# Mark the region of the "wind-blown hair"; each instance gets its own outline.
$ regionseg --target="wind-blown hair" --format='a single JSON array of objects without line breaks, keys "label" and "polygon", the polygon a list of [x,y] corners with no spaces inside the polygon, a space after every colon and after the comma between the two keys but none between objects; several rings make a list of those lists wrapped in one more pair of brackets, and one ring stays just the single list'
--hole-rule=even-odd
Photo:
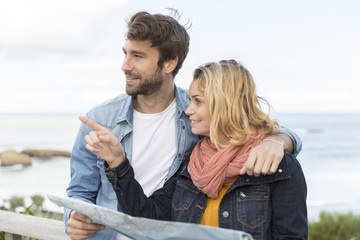
[{"label": "wind-blown hair", "polygon": [[[189,44],[190,38],[185,28],[173,17],[160,14],[150,14],[147,12],[138,12],[131,17],[130,21],[127,22],[128,26],[128,31],[125,38],[128,40],[144,41],[149,40],[153,47],[158,47],[160,56],[157,67],[162,68],[165,61],[178,58],[178,62],[176,67],[171,74],[175,77],[181,67],[186,57],[189,50]],[[179,15],[177,11],[173,10],[177,15]]]},{"label": "wind-blown hair", "polygon": [[277,133],[280,128],[278,123],[270,119],[270,117],[261,110],[260,100],[263,101],[270,107],[269,103],[264,99],[257,96],[255,83],[252,76],[248,70],[235,60],[223,60],[218,63],[212,62],[202,65],[194,71],[193,79],[197,80],[197,84],[200,92],[204,96],[205,102],[209,108],[211,118],[210,129],[210,138],[217,148],[224,148],[228,146],[220,143],[219,138],[219,133],[222,133],[229,137],[232,144],[237,145],[242,145],[250,139],[253,127],[258,128],[262,128],[266,135],[274,133],[274,126],[277,126]]}]

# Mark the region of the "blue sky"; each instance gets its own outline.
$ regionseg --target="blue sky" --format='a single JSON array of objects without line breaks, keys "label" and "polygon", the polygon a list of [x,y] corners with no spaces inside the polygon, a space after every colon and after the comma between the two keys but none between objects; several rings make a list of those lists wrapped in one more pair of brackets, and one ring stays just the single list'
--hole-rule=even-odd
[{"label": "blue sky", "polygon": [[355,0],[285,1],[275,0],[271,1],[261,0],[195,1],[185,0],[171,1],[160,0],[156,1],[108,0],[101,1],[89,0],[64,0],[60,1],[38,0],[0,0],[0,112],[85,112],[95,105],[124,92],[124,78],[121,68],[123,56],[122,47],[126,30],[125,20],[137,11],[143,10],[153,13],[168,13],[167,7],[177,8],[183,14],[179,22],[185,23],[189,21],[193,24],[189,30],[191,41],[189,54],[175,81],[181,87],[188,88],[193,70],[202,63],[230,58],[236,59],[244,64],[254,76],[260,96],[266,97],[270,102],[275,112],[291,111],[296,112],[360,112],[360,33],[359,29],[360,17],[360,2]]}]

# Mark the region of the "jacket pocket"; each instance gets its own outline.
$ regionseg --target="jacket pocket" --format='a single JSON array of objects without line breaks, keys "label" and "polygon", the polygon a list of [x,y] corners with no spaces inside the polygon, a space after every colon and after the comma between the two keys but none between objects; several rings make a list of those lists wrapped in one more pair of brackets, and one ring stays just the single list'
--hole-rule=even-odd
[{"label": "jacket pocket", "polygon": [[267,215],[268,209],[268,204],[270,188],[266,183],[265,185],[251,186],[244,187],[239,189],[236,193],[237,215],[237,220],[243,225],[252,229],[256,228],[260,226],[266,222]]},{"label": "jacket pocket", "polygon": [[186,219],[190,215],[192,214],[188,211],[190,211],[194,208],[193,206],[194,200],[195,200],[199,193],[198,191],[185,183],[181,181],[178,181],[177,183],[175,192],[172,201],[172,220],[179,221],[184,221],[184,216]]}]

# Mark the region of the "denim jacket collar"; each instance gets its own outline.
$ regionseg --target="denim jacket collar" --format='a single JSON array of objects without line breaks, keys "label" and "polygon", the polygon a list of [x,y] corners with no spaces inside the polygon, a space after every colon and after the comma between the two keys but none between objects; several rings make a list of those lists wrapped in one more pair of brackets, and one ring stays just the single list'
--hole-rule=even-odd
[{"label": "denim jacket collar", "polygon": [[115,119],[116,123],[121,123],[119,122],[125,121],[132,126],[133,118],[133,97],[129,96],[125,99],[124,105],[123,103],[121,111],[118,112],[120,113],[119,116]]},{"label": "denim jacket collar", "polygon": [[188,93],[188,91],[180,91],[178,87],[175,85],[174,84],[175,88],[175,95],[177,110],[177,115],[179,119],[182,115],[183,114],[185,114],[185,112],[190,101],[187,95]]},{"label": "denim jacket collar", "polygon": [[[121,123],[119,122],[125,121],[132,126],[133,118],[133,105],[134,99],[131,95],[125,99],[125,103],[122,106],[122,108],[119,115],[116,119],[116,123]],[[175,95],[177,110],[177,117],[180,118],[182,114],[185,114],[185,110],[187,109],[188,101],[186,100],[188,96],[181,96],[184,95],[184,92],[181,92],[178,87],[174,84]]]}]

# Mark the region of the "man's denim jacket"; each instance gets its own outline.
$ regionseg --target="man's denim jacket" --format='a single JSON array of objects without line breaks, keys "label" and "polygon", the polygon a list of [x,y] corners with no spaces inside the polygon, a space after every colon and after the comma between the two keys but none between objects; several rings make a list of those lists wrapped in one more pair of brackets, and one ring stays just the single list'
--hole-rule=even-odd
[{"label": "man's denim jacket", "polygon": [[[86,149],[86,145],[85,136],[93,130],[84,124],[81,124],[71,155],[71,179],[67,191],[68,197],[80,199],[111,209],[121,211],[121,207],[117,200],[116,195],[104,172],[104,160],[98,157]],[[129,160],[131,163],[132,157],[132,134],[133,128],[132,124],[133,120],[133,98],[125,93],[119,96],[95,107],[87,113],[86,117],[109,129],[120,141]],[[169,170],[167,180],[178,170],[182,162],[187,159],[199,139],[196,135],[192,134],[191,130],[190,121],[185,112],[190,100],[189,100],[187,91],[175,86],[176,110],[176,126],[177,148],[177,154]],[[302,144],[300,138],[293,132],[286,128],[281,127],[281,132],[286,134],[293,139],[294,147],[294,155],[296,156],[301,150]],[[89,239],[114,239],[116,232],[108,232],[102,231]],[[67,222],[71,210],[64,208],[64,219],[66,231],[67,231]]]},{"label": "man's denim jacket", "polygon": [[[285,153],[277,172],[271,175],[264,175],[257,177],[245,175],[239,177],[227,191],[221,200],[218,212],[219,227],[243,231],[252,235],[254,239],[262,240],[267,239],[307,239],[308,229],[306,199],[307,191],[305,178],[300,165],[293,155]],[[105,164],[107,177],[113,185],[124,212],[133,216],[193,223],[199,223],[207,205],[207,196],[194,185],[188,172],[186,162],[180,173],[165,183],[164,187],[158,190],[148,198],[144,194],[141,187],[135,179],[133,169],[127,160],[115,168],[111,169]]]}]

